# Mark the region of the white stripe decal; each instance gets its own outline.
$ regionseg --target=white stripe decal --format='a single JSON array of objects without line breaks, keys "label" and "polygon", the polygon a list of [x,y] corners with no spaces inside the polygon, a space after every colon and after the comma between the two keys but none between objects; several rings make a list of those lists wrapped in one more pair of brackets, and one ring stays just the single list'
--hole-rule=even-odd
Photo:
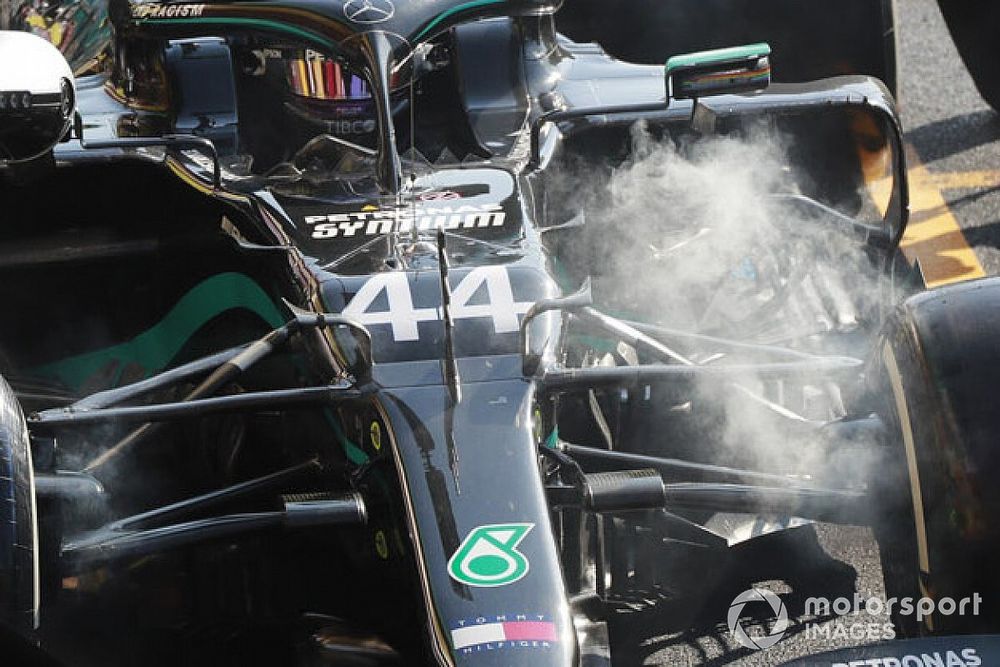
[{"label": "white stripe decal", "polygon": [[454,647],[456,650],[485,643],[505,641],[506,637],[504,630],[503,623],[491,623],[464,627],[452,630],[452,639]]}]

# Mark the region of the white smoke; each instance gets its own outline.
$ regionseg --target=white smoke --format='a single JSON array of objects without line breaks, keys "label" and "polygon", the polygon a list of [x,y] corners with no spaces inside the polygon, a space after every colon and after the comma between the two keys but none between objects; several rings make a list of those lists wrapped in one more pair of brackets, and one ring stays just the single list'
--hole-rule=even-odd
[{"label": "white smoke", "polygon": [[[877,317],[880,273],[867,258],[863,242],[833,228],[827,214],[774,196],[800,193],[789,155],[790,139],[764,127],[738,137],[716,136],[689,141],[656,140],[640,125],[633,134],[633,152],[626,162],[613,169],[587,206],[590,235],[600,239],[591,262],[599,308],[620,317],[747,342],[778,345],[818,354],[866,356],[868,340],[864,323]],[[840,387],[820,376],[802,381],[765,381],[751,373],[721,387],[716,381],[697,386],[689,409],[710,408],[704,432],[715,436],[730,464],[818,477],[831,469],[830,450],[811,444],[817,424],[842,417],[851,408]],[[694,345],[679,338],[674,344],[695,363],[719,364],[778,359],[704,342]],[[850,465],[863,478],[863,463]],[[675,455],[665,441],[662,455]]]}]

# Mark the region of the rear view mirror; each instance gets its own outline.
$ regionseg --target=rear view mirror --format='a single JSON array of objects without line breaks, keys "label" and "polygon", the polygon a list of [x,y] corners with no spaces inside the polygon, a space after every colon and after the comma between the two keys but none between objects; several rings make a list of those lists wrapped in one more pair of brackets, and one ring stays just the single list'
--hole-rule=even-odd
[{"label": "rear view mirror", "polygon": [[61,51],[44,39],[29,33],[13,31],[0,31],[0,166],[31,161],[48,153],[69,131],[75,104],[74,76]]},{"label": "rear view mirror", "polygon": [[900,239],[907,220],[907,197],[905,163],[900,132],[893,116],[883,108],[861,104],[831,105],[824,107],[775,109],[732,119],[730,126],[744,124],[748,133],[761,130],[760,121],[764,120],[771,129],[767,136],[784,146],[787,162],[780,166],[790,178],[787,201],[811,210],[815,219],[822,218],[864,236],[868,242],[880,247],[893,247]]},{"label": "rear view mirror", "polygon": [[693,99],[702,97],[765,89],[770,83],[770,46],[765,43],[755,44],[672,56],[666,63],[665,72],[668,99]]}]

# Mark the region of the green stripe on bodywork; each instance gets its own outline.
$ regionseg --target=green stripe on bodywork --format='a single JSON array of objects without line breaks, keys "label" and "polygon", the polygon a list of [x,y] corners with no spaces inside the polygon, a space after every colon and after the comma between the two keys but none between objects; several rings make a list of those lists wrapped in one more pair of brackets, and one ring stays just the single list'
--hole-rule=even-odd
[{"label": "green stripe on bodywork", "polygon": [[249,27],[289,34],[302,38],[327,48],[336,47],[334,42],[313,32],[292,25],[265,19],[230,17],[202,17],[200,18],[148,18],[142,19],[136,23],[150,22],[159,24],[166,23],[173,25],[195,24],[202,25],[224,25]]},{"label": "green stripe on bodywork", "polygon": [[771,49],[768,43],[757,43],[752,45],[738,46],[678,55],[669,58],[666,63],[667,73],[676,68],[685,67],[707,66],[731,60],[755,57],[762,57],[770,55]]},{"label": "green stripe on bodywork", "polygon": [[551,259],[554,277],[563,295],[571,293],[577,290],[579,286],[574,285],[570,273],[566,267],[556,256]]},{"label": "green stripe on bodywork", "polygon": [[331,426],[342,447],[347,458],[356,465],[363,465],[368,463],[370,459],[366,452],[360,447],[349,439],[348,439],[339,422],[333,415],[329,409],[323,410],[326,420]]},{"label": "green stripe on bodywork", "polygon": [[617,342],[610,338],[605,338],[573,332],[569,334],[567,344],[574,345],[578,344],[606,354],[618,354]]},{"label": "green stripe on bodywork", "polygon": [[451,8],[441,13],[426,26],[417,36],[418,41],[426,35],[442,22],[452,15],[475,8],[495,4],[502,4],[507,0],[472,0],[472,1]]},{"label": "green stripe on bodywork", "polygon": [[131,364],[137,364],[151,374],[166,368],[196,332],[216,316],[233,309],[245,309],[257,314],[274,329],[285,323],[282,315],[271,299],[258,284],[242,273],[223,273],[208,278],[186,293],[168,313],[157,324],[129,341],[110,347],[71,357],[33,369],[31,373],[57,379],[73,390],[78,390],[85,381],[111,364],[117,364],[117,373]]}]

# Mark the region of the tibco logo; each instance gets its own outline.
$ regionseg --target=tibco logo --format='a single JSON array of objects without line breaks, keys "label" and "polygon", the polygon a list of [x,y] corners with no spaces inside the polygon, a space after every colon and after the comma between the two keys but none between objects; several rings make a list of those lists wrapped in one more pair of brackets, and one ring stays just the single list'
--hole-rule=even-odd
[{"label": "tibco logo", "polygon": [[[774,645],[781,640],[789,625],[787,611],[779,596],[767,590],[757,589],[749,589],[739,594],[732,602],[727,617],[728,626],[733,636],[739,644],[749,649],[758,650],[766,649]],[[776,619],[767,635],[751,637],[740,623],[740,617],[746,604],[754,602],[763,602],[769,605]]]},{"label": "tibco logo", "polygon": [[369,119],[367,120],[339,120],[327,121],[327,127],[330,132],[336,134],[367,134],[375,131],[376,127],[376,121]]}]

